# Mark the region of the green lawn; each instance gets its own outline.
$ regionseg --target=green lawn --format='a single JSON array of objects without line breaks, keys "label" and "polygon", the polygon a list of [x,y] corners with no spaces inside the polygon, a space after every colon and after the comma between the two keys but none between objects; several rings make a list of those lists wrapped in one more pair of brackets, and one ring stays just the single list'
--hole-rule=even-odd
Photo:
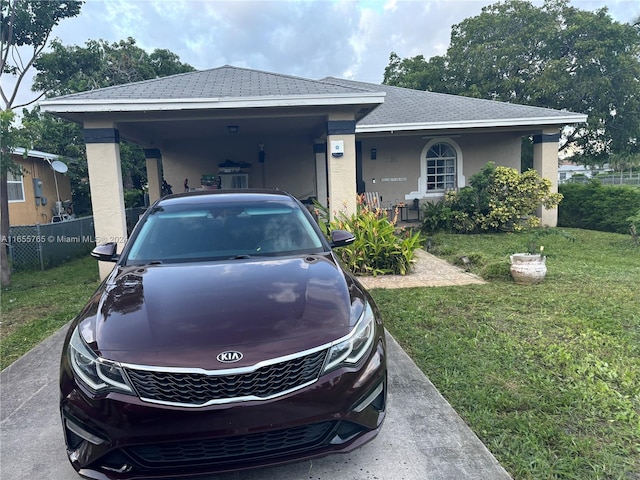
[{"label": "green lawn", "polygon": [[435,251],[453,262],[464,255],[473,260],[471,270],[492,278],[489,284],[458,287],[373,291],[389,330],[430,379],[515,479],[640,479],[640,249],[632,243],[630,236],[566,229],[576,241],[557,236],[542,237],[542,242],[548,255],[548,274],[542,285],[518,286],[508,277],[508,255],[526,249],[527,235],[437,235],[432,238]]},{"label": "green lawn", "polygon": [[10,286],[2,289],[1,302],[0,349],[0,367],[3,369],[73,318],[81,309],[99,284],[97,262],[88,255],[47,271],[21,272],[12,275],[12,282]]},{"label": "green lawn", "polygon": [[[518,286],[508,276],[508,254],[526,250],[527,235],[436,235],[431,239],[435,252],[453,262],[466,255],[472,262],[469,269],[490,279],[488,285],[397,290],[373,290],[388,329],[515,479],[640,479],[640,248],[634,245],[630,236],[568,229],[575,242],[556,235],[541,238],[547,255],[548,274],[542,285]],[[96,261],[84,258],[45,272],[14,274],[12,287],[2,290],[1,360],[2,369],[73,317],[98,285]]]}]

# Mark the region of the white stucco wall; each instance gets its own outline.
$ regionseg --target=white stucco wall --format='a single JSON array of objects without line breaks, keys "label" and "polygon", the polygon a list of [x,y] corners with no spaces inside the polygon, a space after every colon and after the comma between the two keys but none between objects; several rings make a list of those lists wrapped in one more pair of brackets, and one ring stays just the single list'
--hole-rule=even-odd
[{"label": "white stucco wall", "polygon": [[522,135],[519,133],[504,133],[494,134],[488,133],[482,134],[464,135],[455,139],[463,151],[464,159],[464,175],[468,179],[490,161],[498,165],[510,167],[520,170],[521,166],[521,139]]},{"label": "white stucco wall", "polygon": [[[362,161],[363,177],[365,184],[365,191],[378,192],[382,198],[381,207],[389,207],[404,200],[404,195],[417,188],[420,171],[420,152],[425,142],[421,138],[397,136],[372,139],[367,138],[362,140]],[[377,159],[371,160],[371,151],[375,147]]]},{"label": "white stucco wall", "polygon": [[[278,188],[286,191],[301,199],[316,195],[315,180],[315,156],[313,152],[313,145],[308,139],[292,136],[280,136],[272,141],[240,135],[222,142],[201,141],[196,143],[192,142],[185,144],[175,143],[165,147],[162,151],[162,158],[164,177],[173,187],[174,193],[182,191],[184,179],[188,177],[190,188],[200,188],[200,179],[203,174],[218,175],[218,164],[228,161],[250,163],[251,167],[247,169],[250,188]],[[263,144],[265,155],[265,163],[259,163],[259,144]]]},{"label": "white stucco wall", "polygon": [[[223,142],[206,140],[200,142],[176,143],[163,147],[162,158],[165,179],[173,186],[174,193],[182,191],[183,180],[188,177],[190,187],[199,188],[201,174],[218,174],[218,164],[228,159],[237,162],[244,161],[252,164],[249,173],[249,188],[281,188],[301,199],[317,195],[316,180],[317,172],[312,142],[299,136],[279,136],[270,141],[262,138],[244,136],[240,134]],[[417,190],[420,174],[420,160],[423,149],[434,137],[408,136],[396,136],[361,139],[363,177],[367,191],[377,191],[382,197],[382,207],[389,207],[403,201],[410,201],[405,196]],[[518,132],[500,133],[479,133],[440,137],[449,139],[459,147],[463,160],[463,167],[458,186],[462,186],[489,161],[519,169],[521,152],[521,138]],[[259,143],[264,144],[265,164],[258,163]],[[376,160],[371,159],[371,148],[376,148]],[[264,167],[264,186],[262,169]]]},{"label": "white stucco wall", "polygon": [[[382,207],[388,207],[407,200],[405,196],[417,190],[420,174],[420,162],[423,149],[433,138],[399,136],[362,139],[363,175],[367,191],[377,191],[382,198]],[[467,183],[472,175],[478,172],[487,162],[492,161],[497,164],[520,169],[521,155],[521,134],[514,132],[505,133],[488,133],[468,134],[448,137],[444,135],[438,138],[449,139],[460,148],[463,159],[462,179],[459,183]],[[376,160],[371,160],[371,149],[376,149]]]}]

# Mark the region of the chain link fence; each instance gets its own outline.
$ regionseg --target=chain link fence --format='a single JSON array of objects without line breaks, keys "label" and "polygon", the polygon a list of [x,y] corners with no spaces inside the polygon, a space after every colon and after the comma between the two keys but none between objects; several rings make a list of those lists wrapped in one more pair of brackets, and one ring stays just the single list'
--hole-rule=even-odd
[{"label": "chain link fence", "polygon": [[627,173],[621,175],[619,174],[600,174],[593,177],[589,177],[582,175],[574,175],[560,183],[587,183],[593,179],[596,179],[605,185],[621,185],[640,186],[640,172],[631,174]]},{"label": "chain link fence", "polygon": [[[54,223],[10,227],[10,233],[8,241],[8,253],[12,271],[41,270],[52,268],[72,259],[89,253],[96,245],[93,217],[83,217],[83,218]],[[144,212],[144,207],[126,210],[127,226],[127,233],[130,234],[140,215]]]}]

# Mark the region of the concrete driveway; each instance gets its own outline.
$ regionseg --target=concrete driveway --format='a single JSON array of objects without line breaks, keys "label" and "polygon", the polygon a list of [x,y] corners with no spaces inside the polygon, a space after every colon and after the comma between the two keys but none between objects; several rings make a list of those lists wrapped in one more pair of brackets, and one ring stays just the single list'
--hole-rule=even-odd
[{"label": "concrete driveway", "polygon": [[[318,460],[259,470],[199,478],[217,480],[325,480],[400,480],[475,479],[498,480],[511,478],[394,340],[388,335],[389,374],[390,378],[388,415],[381,433],[375,440],[350,454],[329,456]],[[0,431],[0,479],[5,480],[75,480],[79,478],[68,462],[65,454],[58,410],[58,364],[64,333],[64,328],[39,345],[33,350],[0,373],[1,390]]]}]

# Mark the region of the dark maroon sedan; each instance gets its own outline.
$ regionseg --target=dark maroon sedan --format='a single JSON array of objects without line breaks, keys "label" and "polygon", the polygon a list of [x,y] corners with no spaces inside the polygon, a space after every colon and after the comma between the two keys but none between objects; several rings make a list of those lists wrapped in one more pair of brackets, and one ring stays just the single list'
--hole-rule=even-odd
[{"label": "dark maroon sedan", "polygon": [[69,460],[81,476],[94,479],[178,478],[302,460],[337,452],[348,452],[374,438],[381,427],[386,409],[386,363],[384,333],[378,310],[359,282],[341,268],[331,249],[349,244],[355,238],[346,231],[334,231],[328,242],[305,207],[284,192],[244,190],[172,195],[154,204],[139,221],[121,255],[116,254],[115,243],[98,246],[92,254],[101,260],[117,262],[114,269],[71,325],[61,358],[61,415]]}]

